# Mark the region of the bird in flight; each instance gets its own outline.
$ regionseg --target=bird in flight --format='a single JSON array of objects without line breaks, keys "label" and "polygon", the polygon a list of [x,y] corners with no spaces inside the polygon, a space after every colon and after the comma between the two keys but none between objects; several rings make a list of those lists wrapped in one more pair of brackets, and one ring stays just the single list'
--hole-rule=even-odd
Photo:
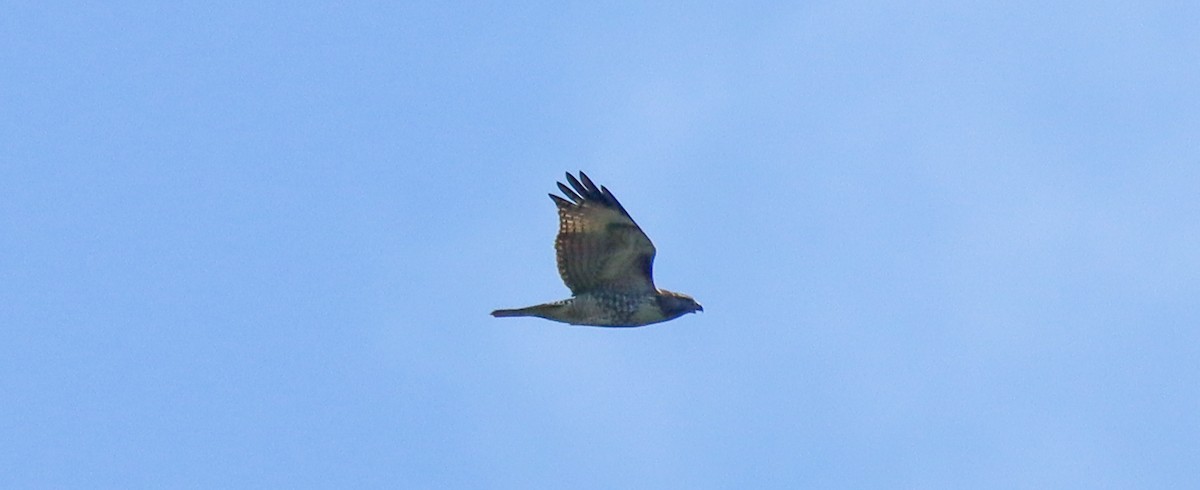
[{"label": "bird in flight", "polygon": [[570,187],[560,182],[557,186],[567,198],[549,194],[559,210],[559,230],[555,243],[558,271],[573,297],[567,299],[523,308],[494,310],[491,314],[495,317],[538,317],[571,324],[607,327],[636,327],[670,320],[704,309],[693,298],[687,295],[656,288],[653,281],[652,268],[656,250],[651,241],[607,188],[597,186],[581,171],[578,179],[569,173],[565,175]]}]

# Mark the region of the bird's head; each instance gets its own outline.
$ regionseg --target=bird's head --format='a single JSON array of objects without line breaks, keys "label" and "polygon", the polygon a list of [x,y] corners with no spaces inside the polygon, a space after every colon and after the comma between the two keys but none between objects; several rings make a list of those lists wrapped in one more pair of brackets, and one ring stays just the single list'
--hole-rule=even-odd
[{"label": "bird's head", "polygon": [[659,306],[661,310],[669,319],[678,317],[688,313],[693,313],[699,311],[703,311],[703,307],[690,296],[683,294],[660,289],[659,292]]}]

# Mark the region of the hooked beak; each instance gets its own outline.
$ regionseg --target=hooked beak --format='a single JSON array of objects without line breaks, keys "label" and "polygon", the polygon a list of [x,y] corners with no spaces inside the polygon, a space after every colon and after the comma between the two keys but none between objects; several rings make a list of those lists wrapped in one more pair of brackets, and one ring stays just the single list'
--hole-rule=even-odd
[{"label": "hooked beak", "polygon": [[704,310],[704,309],[701,305],[697,303],[697,307],[696,311],[701,312],[705,311]]}]

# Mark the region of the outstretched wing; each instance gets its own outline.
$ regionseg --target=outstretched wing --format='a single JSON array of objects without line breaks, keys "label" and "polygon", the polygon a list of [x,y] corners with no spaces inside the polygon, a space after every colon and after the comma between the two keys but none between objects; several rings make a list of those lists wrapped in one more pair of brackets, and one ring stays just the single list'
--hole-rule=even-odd
[{"label": "outstretched wing", "polygon": [[652,274],[653,259],[656,251],[650,240],[611,193],[604,187],[598,187],[581,171],[578,180],[568,172],[566,177],[572,188],[558,182],[558,187],[568,199],[550,194],[558,208],[560,227],[555,243],[558,268],[563,281],[575,295],[597,290],[631,293],[650,293],[655,291]]}]

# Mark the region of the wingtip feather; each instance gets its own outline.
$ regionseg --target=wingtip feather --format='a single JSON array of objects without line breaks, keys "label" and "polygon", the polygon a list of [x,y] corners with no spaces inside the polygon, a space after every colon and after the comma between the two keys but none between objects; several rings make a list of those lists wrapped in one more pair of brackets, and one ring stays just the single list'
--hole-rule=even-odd
[{"label": "wingtip feather", "polygon": [[552,193],[548,193],[549,196],[558,207],[568,207],[572,204],[563,198]]},{"label": "wingtip feather", "polygon": [[597,188],[593,181],[582,171],[580,171],[579,174],[582,181],[585,186],[589,192],[597,191]]},{"label": "wingtip feather", "polygon": [[558,181],[557,185],[559,189],[563,192],[566,197],[577,203],[582,203],[583,200],[580,196],[565,185]]},{"label": "wingtip feather", "polygon": [[579,195],[586,197],[588,194],[587,190],[580,182],[577,178],[569,173],[566,174],[567,179],[571,186],[577,191]]}]

